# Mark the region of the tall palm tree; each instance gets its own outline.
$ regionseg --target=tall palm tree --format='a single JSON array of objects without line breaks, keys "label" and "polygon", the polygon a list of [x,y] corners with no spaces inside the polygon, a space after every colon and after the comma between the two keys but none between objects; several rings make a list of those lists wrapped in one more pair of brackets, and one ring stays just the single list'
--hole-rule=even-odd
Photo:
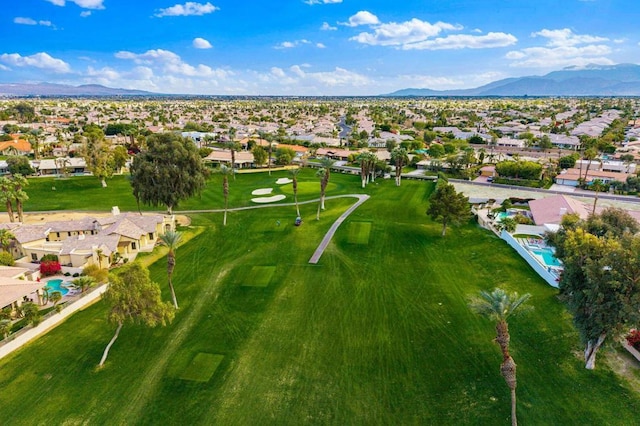
[{"label": "tall palm tree", "polygon": [[228,177],[234,173],[234,169],[221,164],[220,171],[221,175],[222,173],[223,179],[223,186],[224,206],[224,210],[223,225],[226,226],[227,218],[228,205],[229,187],[229,182]]},{"label": "tall palm tree", "polygon": [[400,147],[395,147],[391,153],[391,158],[395,165],[395,178],[396,186],[400,186],[401,182],[401,177],[402,169],[408,160],[407,149]]},{"label": "tall palm tree", "polygon": [[5,204],[6,210],[11,223],[15,222],[15,218],[13,208],[14,192],[15,194],[14,187],[10,179],[4,176],[0,178],[0,198]]},{"label": "tall palm tree", "polygon": [[175,231],[168,231],[159,237],[160,242],[168,248],[167,261],[167,266],[168,282],[172,297],[173,302],[175,309],[179,308],[172,281],[172,277],[176,263],[175,252],[180,244],[182,239],[182,233]]},{"label": "tall palm tree", "polygon": [[325,203],[324,205],[326,188],[328,184],[330,177],[330,169],[334,162],[334,161],[329,158],[323,158],[321,161],[322,168],[320,168],[316,174],[320,179],[320,201],[318,210],[317,215],[317,220],[319,220],[320,209],[325,210]]},{"label": "tall palm tree", "polygon": [[491,292],[481,291],[479,297],[472,298],[470,304],[470,308],[477,313],[486,317],[496,323],[496,342],[500,347],[503,357],[503,361],[500,368],[501,373],[511,392],[511,411],[512,425],[517,426],[516,407],[516,388],[517,384],[516,375],[516,365],[509,352],[510,337],[507,320],[518,312],[523,312],[527,307],[522,307],[532,295],[528,294],[520,296],[516,293],[508,294],[500,288],[496,288]]},{"label": "tall palm tree", "polygon": [[292,185],[294,197],[295,206],[296,206],[297,217],[301,217],[299,207],[297,195],[298,189],[298,183],[297,178],[301,169],[300,168],[297,168],[293,169],[289,169],[289,173],[291,177],[292,181]]},{"label": "tall palm tree", "polygon": [[14,199],[16,203],[16,208],[19,222],[23,222],[23,202],[28,200],[29,198],[27,194],[23,188],[28,185],[28,181],[22,174],[16,174],[12,176],[11,182],[13,186],[13,193]]}]

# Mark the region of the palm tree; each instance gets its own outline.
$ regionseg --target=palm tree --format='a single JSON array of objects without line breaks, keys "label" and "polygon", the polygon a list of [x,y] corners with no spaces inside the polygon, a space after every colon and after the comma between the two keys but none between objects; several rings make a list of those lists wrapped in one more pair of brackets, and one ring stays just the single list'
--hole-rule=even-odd
[{"label": "palm tree", "polygon": [[297,168],[293,169],[289,169],[289,173],[291,177],[292,181],[292,185],[294,197],[295,206],[296,206],[297,217],[301,217],[299,207],[297,195],[298,185],[297,176],[298,176],[301,169],[300,168]]},{"label": "palm tree", "polygon": [[96,280],[92,277],[88,275],[83,275],[73,280],[72,283],[73,284],[79,287],[80,287],[82,293],[83,293],[91,287],[95,285],[96,284]]},{"label": "palm tree", "polygon": [[23,202],[29,199],[28,194],[22,189],[29,184],[27,180],[22,174],[14,174],[10,182],[13,186],[13,196],[16,203],[16,209],[18,214],[18,218],[19,222],[23,222]]},{"label": "palm tree", "polygon": [[99,267],[101,270],[102,268],[102,260],[108,257],[108,256],[105,255],[103,249],[98,248],[97,250],[96,248],[96,255],[98,259]]},{"label": "palm tree", "polygon": [[320,179],[320,201],[317,214],[317,220],[319,220],[320,212],[321,208],[323,211],[325,208],[325,203],[324,205],[326,188],[328,184],[330,177],[330,169],[334,162],[334,161],[329,158],[323,158],[321,162],[322,167],[318,170],[316,174]]},{"label": "palm tree", "polygon": [[583,159],[589,160],[588,161],[583,180],[583,181],[586,186],[588,174],[590,166],[593,160],[597,158],[598,153],[596,149],[594,148],[590,148],[586,150],[585,151],[583,155]]},{"label": "palm tree", "polygon": [[229,189],[229,185],[228,176],[233,174],[233,168],[228,167],[222,164],[220,168],[220,172],[223,177],[223,184],[224,206],[224,211],[223,226],[226,226],[227,218],[228,203]]},{"label": "palm tree", "polygon": [[471,298],[470,307],[473,311],[486,317],[491,320],[496,322],[496,341],[500,347],[503,357],[503,361],[501,365],[501,373],[511,391],[511,411],[512,425],[517,426],[516,407],[516,388],[517,384],[516,375],[516,365],[509,352],[509,347],[510,337],[507,320],[518,312],[523,312],[527,307],[522,308],[531,296],[530,293],[520,296],[516,293],[508,294],[500,288],[496,288],[490,293],[486,291],[481,291],[479,297]]},{"label": "palm tree", "polygon": [[167,261],[167,266],[168,282],[172,297],[175,309],[179,308],[172,281],[172,277],[174,270],[176,261],[175,256],[175,252],[180,244],[182,239],[182,233],[175,231],[168,231],[159,237],[160,242],[168,248]]},{"label": "palm tree", "polygon": [[401,147],[395,147],[391,153],[391,158],[395,165],[395,178],[396,186],[400,186],[401,182],[401,177],[402,169],[408,160],[408,157],[406,149]]},{"label": "palm tree", "polygon": [[595,214],[596,210],[596,208],[599,196],[599,193],[606,190],[607,189],[607,185],[600,179],[594,179],[590,185],[591,189],[595,191],[595,196],[592,210],[592,214]]},{"label": "palm tree", "polygon": [[13,210],[14,188],[10,179],[6,177],[0,177],[0,198],[5,204],[6,210],[11,223],[15,222],[15,218]]}]

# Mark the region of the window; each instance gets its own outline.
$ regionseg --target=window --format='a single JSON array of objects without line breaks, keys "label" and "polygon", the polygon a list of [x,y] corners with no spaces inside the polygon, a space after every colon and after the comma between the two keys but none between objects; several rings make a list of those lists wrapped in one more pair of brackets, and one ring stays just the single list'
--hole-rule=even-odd
[{"label": "window", "polygon": [[136,248],[136,243],[134,242],[131,243],[131,247],[134,251]]},{"label": "window", "polygon": [[59,239],[60,236],[60,233],[58,232],[57,231],[56,235]]},{"label": "window", "polygon": [[32,261],[37,261],[38,259],[37,254],[35,253],[31,253],[31,257]]},{"label": "window", "polygon": [[148,236],[149,239],[152,240],[154,239],[154,233],[149,233]]}]

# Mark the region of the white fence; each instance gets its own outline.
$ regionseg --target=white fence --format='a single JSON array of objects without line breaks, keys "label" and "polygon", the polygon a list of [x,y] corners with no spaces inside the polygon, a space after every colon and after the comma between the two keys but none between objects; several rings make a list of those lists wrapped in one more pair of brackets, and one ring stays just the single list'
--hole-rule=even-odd
[{"label": "white fence", "polygon": [[53,329],[68,317],[77,311],[98,300],[107,289],[109,285],[103,285],[86,294],[82,297],[62,309],[60,313],[52,312],[52,315],[44,319],[38,326],[34,327],[28,326],[18,332],[14,335],[11,335],[6,339],[0,343],[0,359],[31,341]]},{"label": "white fence", "polygon": [[523,247],[515,240],[513,236],[504,230],[503,230],[500,236],[505,241],[520,254],[520,255],[547,283],[553,287],[558,288],[557,276],[550,272],[547,267],[543,266],[528,250]]}]

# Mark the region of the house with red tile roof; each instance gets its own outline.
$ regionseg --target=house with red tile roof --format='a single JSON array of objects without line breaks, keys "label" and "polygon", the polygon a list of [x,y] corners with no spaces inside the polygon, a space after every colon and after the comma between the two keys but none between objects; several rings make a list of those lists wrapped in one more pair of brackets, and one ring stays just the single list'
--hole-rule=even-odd
[{"label": "house with red tile roof", "polygon": [[20,135],[12,134],[12,140],[6,141],[0,141],[0,154],[8,156],[17,155],[28,155],[32,150],[31,143],[24,139],[20,139]]}]

